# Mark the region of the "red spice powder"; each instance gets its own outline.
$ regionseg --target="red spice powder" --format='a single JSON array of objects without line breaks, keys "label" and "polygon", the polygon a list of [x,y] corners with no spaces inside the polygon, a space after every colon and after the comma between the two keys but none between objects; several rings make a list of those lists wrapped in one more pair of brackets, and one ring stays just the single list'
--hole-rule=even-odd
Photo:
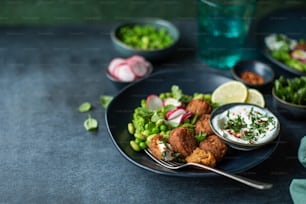
[{"label": "red spice powder", "polygon": [[250,84],[255,85],[259,85],[264,83],[264,78],[258,74],[250,71],[246,71],[241,74],[241,79]]}]

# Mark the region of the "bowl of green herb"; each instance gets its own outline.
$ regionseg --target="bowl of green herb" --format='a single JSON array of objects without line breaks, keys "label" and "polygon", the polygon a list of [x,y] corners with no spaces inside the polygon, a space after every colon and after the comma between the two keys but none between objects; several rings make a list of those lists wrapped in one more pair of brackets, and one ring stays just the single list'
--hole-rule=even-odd
[{"label": "bowl of green herb", "polygon": [[139,55],[145,58],[150,61],[158,61],[167,57],[175,51],[179,38],[180,34],[178,30],[175,25],[168,21],[162,19],[152,18],[147,18],[145,19],[131,20],[131,21],[122,23],[118,25],[112,30],[111,34],[111,38],[114,46],[116,50],[120,53],[122,57],[129,57],[133,55]]},{"label": "bowl of green herb", "polygon": [[273,99],[273,103],[275,107],[278,111],[281,114],[292,119],[305,119],[306,117],[306,76],[297,77],[293,78],[286,78],[282,76],[279,77],[279,78],[275,80],[273,89],[272,90]]}]

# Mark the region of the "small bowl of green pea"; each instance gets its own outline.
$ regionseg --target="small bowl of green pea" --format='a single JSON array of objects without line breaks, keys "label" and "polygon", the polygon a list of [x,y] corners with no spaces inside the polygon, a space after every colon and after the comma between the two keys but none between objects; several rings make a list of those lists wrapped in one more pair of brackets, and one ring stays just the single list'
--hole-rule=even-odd
[{"label": "small bowl of green pea", "polygon": [[116,50],[120,53],[122,57],[129,57],[133,55],[139,55],[145,58],[150,61],[159,61],[168,57],[176,50],[177,44],[179,40],[180,34],[178,30],[175,25],[168,21],[162,19],[152,18],[146,18],[148,19],[135,20],[128,22],[122,23],[114,28],[111,33],[111,38],[114,46]]}]

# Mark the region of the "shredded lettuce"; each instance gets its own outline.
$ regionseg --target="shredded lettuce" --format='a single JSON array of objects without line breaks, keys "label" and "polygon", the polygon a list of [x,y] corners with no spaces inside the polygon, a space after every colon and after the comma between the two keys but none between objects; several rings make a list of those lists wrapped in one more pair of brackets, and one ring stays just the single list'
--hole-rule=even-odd
[{"label": "shredded lettuce", "polygon": [[293,103],[299,105],[306,105],[306,76],[304,76],[287,79],[282,76],[279,79],[275,80],[274,84],[275,90],[276,95],[283,100],[288,101],[286,102]]}]

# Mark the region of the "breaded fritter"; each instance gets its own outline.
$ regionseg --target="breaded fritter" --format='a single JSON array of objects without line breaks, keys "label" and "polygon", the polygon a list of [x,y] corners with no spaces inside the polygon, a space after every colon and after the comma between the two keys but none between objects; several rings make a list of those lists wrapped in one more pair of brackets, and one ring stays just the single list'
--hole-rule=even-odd
[{"label": "breaded fritter", "polygon": [[211,129],[210,122],[210,117],[208,117],[207,118],[207,114],[205,114],[206,117],[201,117],[195,124],[195,130],[196,134],[200,134],[205,133],[208,135],[214,134],[213,130]]},{"label": "breaded fritter", "polygon": [[200,116],[204,114],[209,114],[211,112],[212,108],[210,104],[205,100],[201,99],[193,99],[187,104],[186,109],[186,110],[191,112]]},{"label": "breaded fritter", "polygon": [[162,159],[162,152],[160,151],[159,144],[163,139],[162,135],[158,134],[151,138],[151,139],[148,145],[148,147],[151,151],[154,156],[158,159]]},{"label": "breaded fritter", "polygon": [[203,150],[205,149],[200,149],[198,146],[190,155],[185,158],[186,162],[189,163],[198,163],[206,165],[211,167],[215,167],[216,165],[216,160],[213,154],[209,151]]},{"label": "breaded fritter", "polygon": [[218,136],[214,135],[209,135],[207,138],[200,142],[199,147],[202,149],[212,152],[215,157],[217,161],[217,162],[221,161],[227,152],[228,148],[227,146]]},{"label": "breaded fritter", "polygon": [[198,145],[193,133],[193,132],[188,129],[188,128],[179,127],[174,129],[170,132],[169,140],[168,141],[170,144],[174,152],[178,152],[183,157],[185,157],[192,153],[192,152]]}]

